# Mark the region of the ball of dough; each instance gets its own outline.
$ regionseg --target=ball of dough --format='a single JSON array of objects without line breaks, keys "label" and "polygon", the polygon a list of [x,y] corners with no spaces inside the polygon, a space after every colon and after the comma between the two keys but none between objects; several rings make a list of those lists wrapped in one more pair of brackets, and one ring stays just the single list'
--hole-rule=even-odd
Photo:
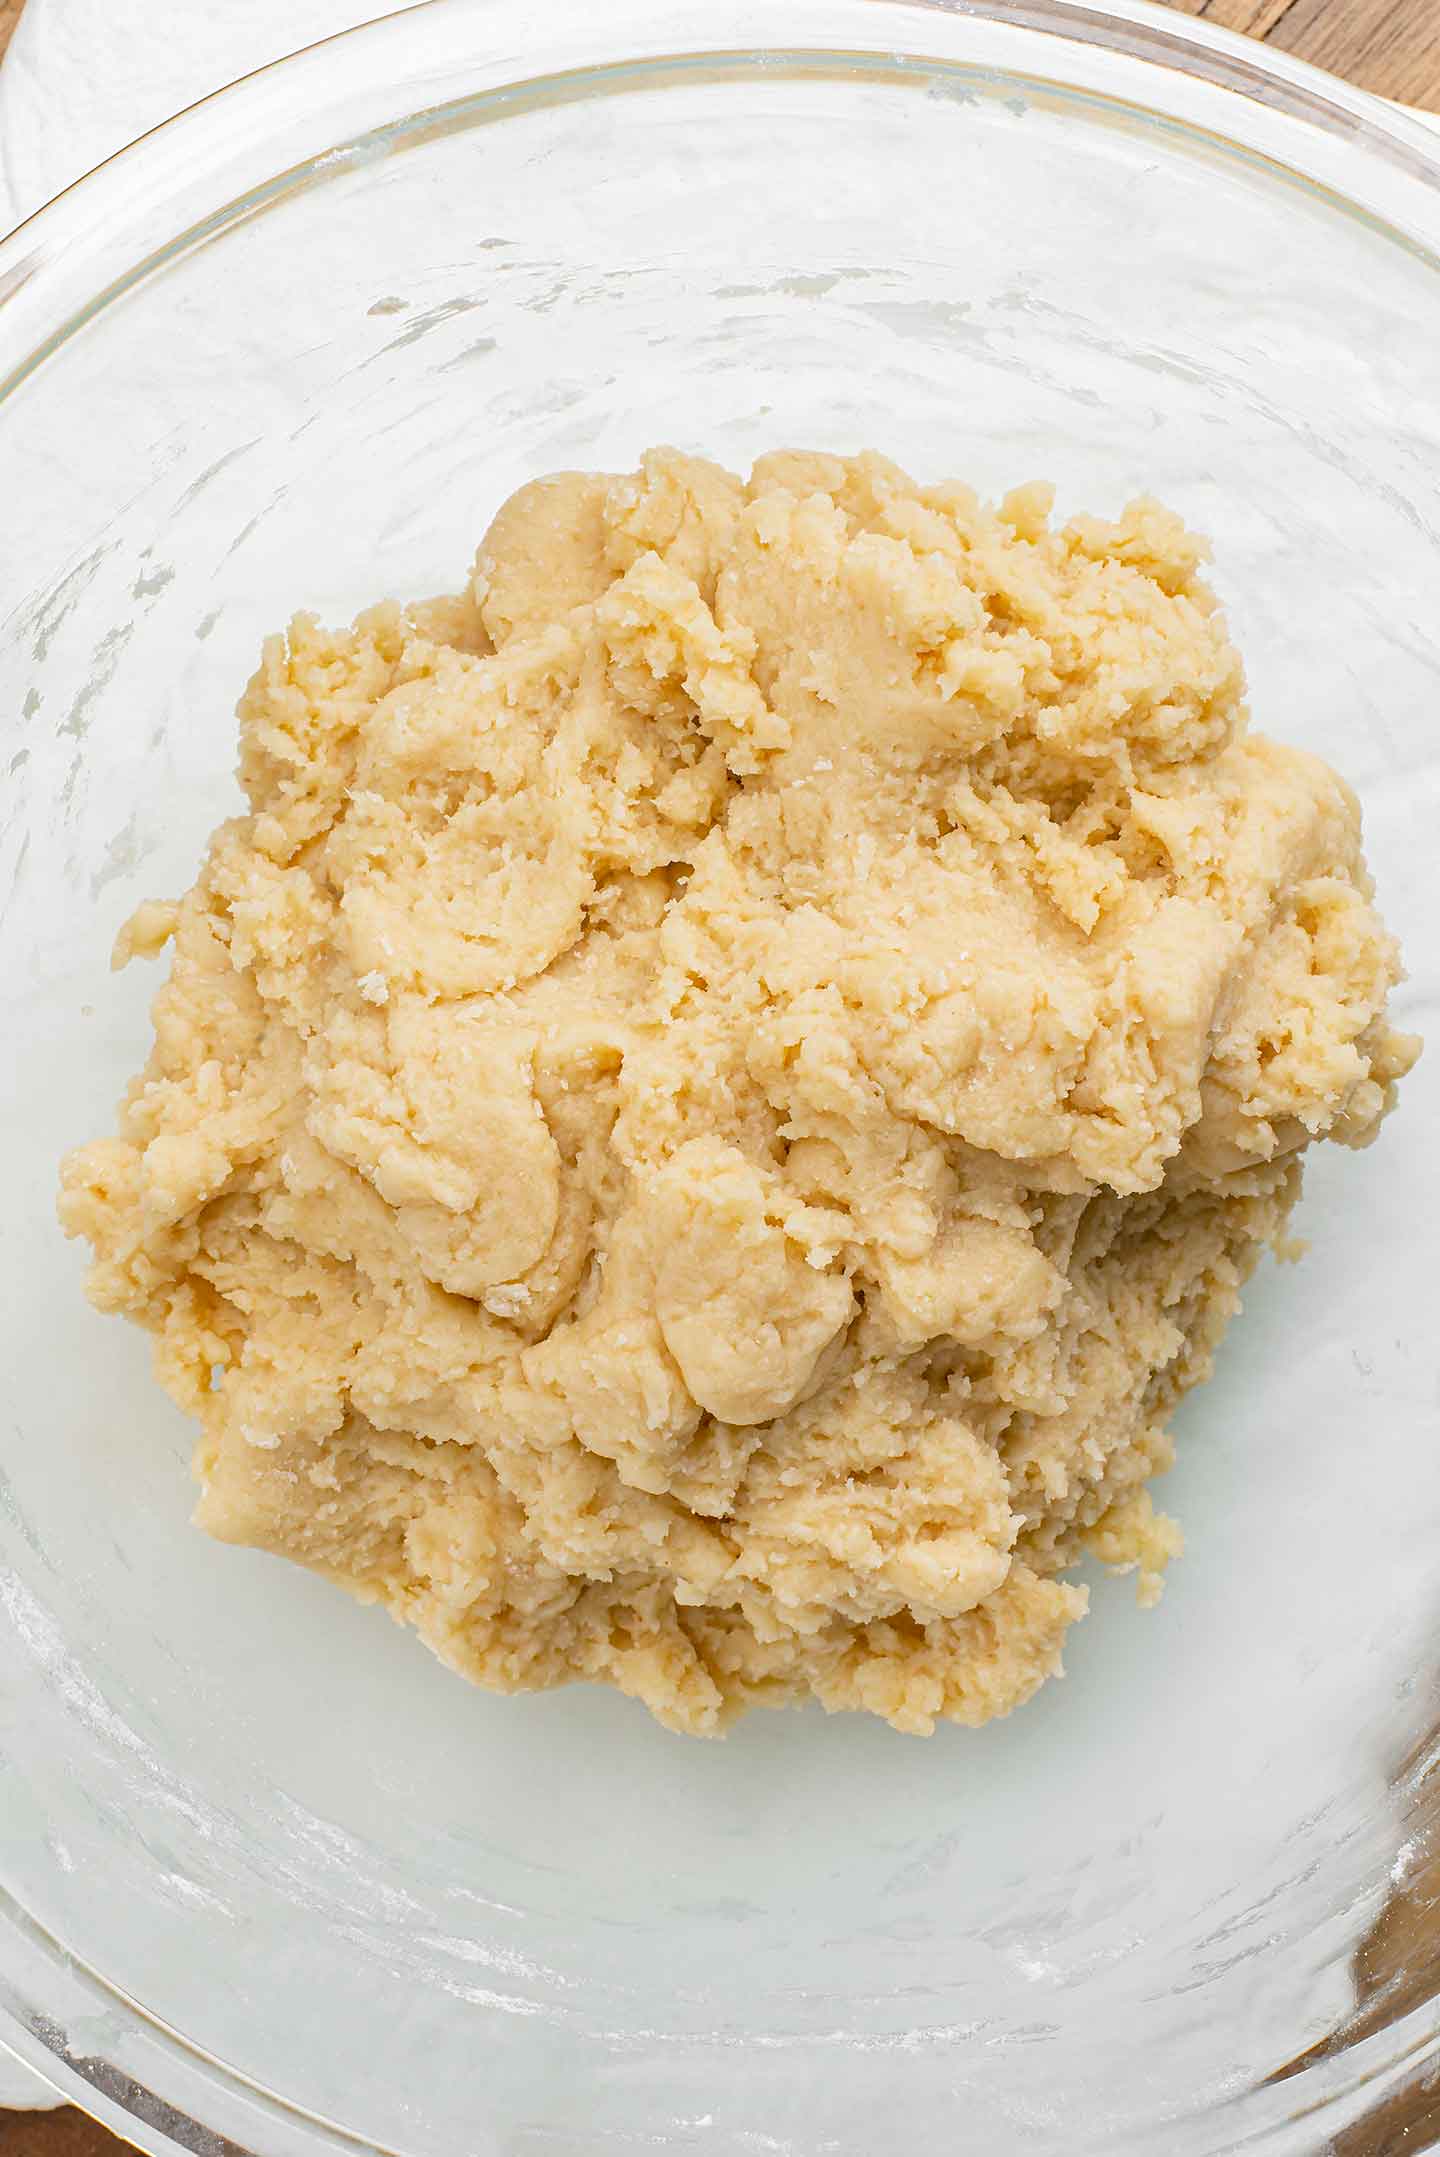
[{"label": "ball of dough", "polygon": [[412,1624],[456,1670],[499,1690],[607,1679],[681,1731],[716,1732],[745,1707],[813,1696],[917,1732],[1004,1715],[1054,1673],[1085,1592],[1064,1575],[1085,1552],[1138,1570],[1148,1600],[1179,1535],[1148,1499],[1177,1397],[1202,1378],[1256,1256],[1283,1233],[1310,1140],[1368,1140],[1418,1048],[1385,1020],[1397,955],[1373,908],[1352,795],[1316,758],[1247,733],[1240,664],[1198,571],[1203,548],[1156,502],[1053,529],[1044,488],[987,507],[960,485],[919,486],[882,458],[778,453],[741,478],[668,450],[627,478],[564,474],[523,489],[494,520],[465,593],[327,631],[303,615],[269,645],[239,708],[246,813],[216,833],[197,884],[175,907],[143,907],[119,956],[174,945],[150,1062],[123,1104],[119,1132],[65,1162],[61,1217],[94,1245],[91,1295],[155,1332],[161,1380],[200,1423],[201,1524],[308,1564]]}]

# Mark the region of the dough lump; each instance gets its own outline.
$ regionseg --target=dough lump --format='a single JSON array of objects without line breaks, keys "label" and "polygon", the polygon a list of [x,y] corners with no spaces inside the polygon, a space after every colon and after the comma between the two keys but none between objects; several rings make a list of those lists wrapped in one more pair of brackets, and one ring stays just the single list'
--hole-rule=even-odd
[{"label": "dough lump", "polygon": [[193,891],[134,916],[116,956],[175,946],[149,1058],[110,1137],[65,1162],[62,1221],[93,1244],[92,1299],[153,1331],[162,1383],[201,1422],[199,1522],[215,1536],[279,1552],[390,1608],[460,1672],[500,1691],[607,1679],[678,1730],[715,1733],[745,1707],[811,1696],[914,1732],[1006,1714],[1053,1674],[1086,1592],[1063,1576],[1085,1552],[1138,1571],[1148,1600],[1179,1533],[1149,1502],[1176,1399],[1203,1378],[1257,1254],[1281,1240],[1310,1140],[1368,1141],[1419,1047],[1385,1021],[1397,955],[1373,908],[1352,794],[1317,758],[1247,732],[1241,667],[1198,570],[1204,547],[1155,501],[1052,529],[1048,489],[1024,487],[991,508],[962,485],[919,486],[878,456],[767,455],[747,480],[669,450],[626,477],[563,474],[527,486],[498,513],[464,594],[326,629],[303,614],[270,643],[239,707],[246,813],[217,831]]}]

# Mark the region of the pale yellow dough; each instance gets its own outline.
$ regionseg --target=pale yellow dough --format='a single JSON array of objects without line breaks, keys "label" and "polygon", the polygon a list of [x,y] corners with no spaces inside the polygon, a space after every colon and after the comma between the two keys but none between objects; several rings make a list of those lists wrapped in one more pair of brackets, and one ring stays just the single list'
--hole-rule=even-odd
[{"label": "pale yellow dough", "polygon": [[1086,1552],[1138,1569],[1147,1600],[1179,1534],[1148,1502],[1176,1398],[1202,1378],[1258,1252],[1281,1236],[1310,1139],[1368,1140],[1418,1046],[1385,1022],[1397,956],[1372,907],[1352,794],[1323,762],[1245,732],[1241,668],[1197,569],[1203,547],[1154,501],[1050,530],[1043,487],[986,508],[961,485],[921,487],[877,456],[769,455],[747,481],[666,450],[629,478],[562,475],[524,489],[495,518],[463,596],[273,638],[239,708],[247,813],[216,833],[197,885],[177,906],[141,908],[119,954],[175,946],[149,1066],[125,1100],[119,1133],[66,1161],[62,1219],[94,1244],[93,1300],[154,1330],[164,1385],[201,1423],[199,1521],[216,1536],[281,1552],[386,1605],[461,1672],[499,1690],[608,1679],[679,1730],[714,1733],[746,1706],[813,1696],[918,1731],[1005,1714],[1054,1672],[1086,1593],[1061,1576]]}]

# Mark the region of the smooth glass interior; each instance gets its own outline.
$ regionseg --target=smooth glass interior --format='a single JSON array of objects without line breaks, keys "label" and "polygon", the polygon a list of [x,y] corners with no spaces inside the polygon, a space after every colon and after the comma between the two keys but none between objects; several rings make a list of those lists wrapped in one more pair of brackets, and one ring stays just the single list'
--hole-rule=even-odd
[{"label": "smooth glass interior", "polygon": [[[3,1059],[0,1298],[6,1361],[0,1881],[19,1909],[2,2007],[134,2123],[149,2148],[199,2147],[192,2121],[271,2153],[373,2144],[415,2157],[596,2157],[600,2151],[1057,2153],[1323,2149],[1431,2056],[1440,1973],[1423,1771],[1436,1718],[1440,1417],[1433,1307],[1440,1270],[1440,731],[1440,271],[1423,250],[1254,152],[1238,95],[1231,144],[1168,117],[1151,70],[1115,55],[1108,93],[1068,84],[1065,38],[1035,33],[1007,69],[968,59],[964,21],[852,4],[832,17],[894,16],[900,52],[635,64],[434,115],[443,98],[399,80],[384,149],[332,158],[114,293],[0,403],[0,714],[6,767],[0,926],[12,1053]],[[109,941],[135,902],[184,890],[212,825],[235,808],[232,709],[264,634],[300,605],[327,615],[459,584],[488,516],[515,484],[555,467],[625,467],[657,440],[743,464],[776,444],[881,448],[924,477],[1057,481],[1062,513],[1155,491],[1209,534],[1259,726],[1331,757],[1359,791],[1381,901],[1409,956],[1397,1017],[1438,1037],[1374,1150],[1314,1153],[1300,1223],[1309,1256],[1258,1275],[1212,1384],[1186,1404],[1165,1497],[1190,1543],[1158,1611],[1137,1612],[1130,1583],[1099,1580],[1064,1679],[1006,1725],[912,1742],[855,1718],[755,1715],[720,1746],[665,1735],[635,1705],[591,1688],[506,1702],[469,1691],[383,1616],[267,1556],[213,1546],[190,1528],[189,1430],[152,1383],[143,1338],[90,1312],[52,1211],[60,1151],[101,1130],[146,1047],[153,972],[108,973]]]}]

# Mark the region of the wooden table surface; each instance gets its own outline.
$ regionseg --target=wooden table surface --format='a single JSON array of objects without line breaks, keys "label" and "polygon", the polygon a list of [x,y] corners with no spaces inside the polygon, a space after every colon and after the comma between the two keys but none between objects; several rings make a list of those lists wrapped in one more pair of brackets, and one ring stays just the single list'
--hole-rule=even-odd
[{"label": "wooden table surface", "polygon": [[[1272,46],[1325,67],[1378,94],[1440,111],[1440,0],[1166,0],[1180,11],[1258,38]],[[0,2112],[0,2157],[116,2157],[126,2147],[77,2111],[67,2108],[41,2113]],[[1440,2149],[1440,2098],[1422,2096],[1418,2110],[1405,2102],[1380,2127],[1382,2141],[1363,2145],[1377,2157]],[[0,0],[0,53],[4,52],[25,0]]]}]

